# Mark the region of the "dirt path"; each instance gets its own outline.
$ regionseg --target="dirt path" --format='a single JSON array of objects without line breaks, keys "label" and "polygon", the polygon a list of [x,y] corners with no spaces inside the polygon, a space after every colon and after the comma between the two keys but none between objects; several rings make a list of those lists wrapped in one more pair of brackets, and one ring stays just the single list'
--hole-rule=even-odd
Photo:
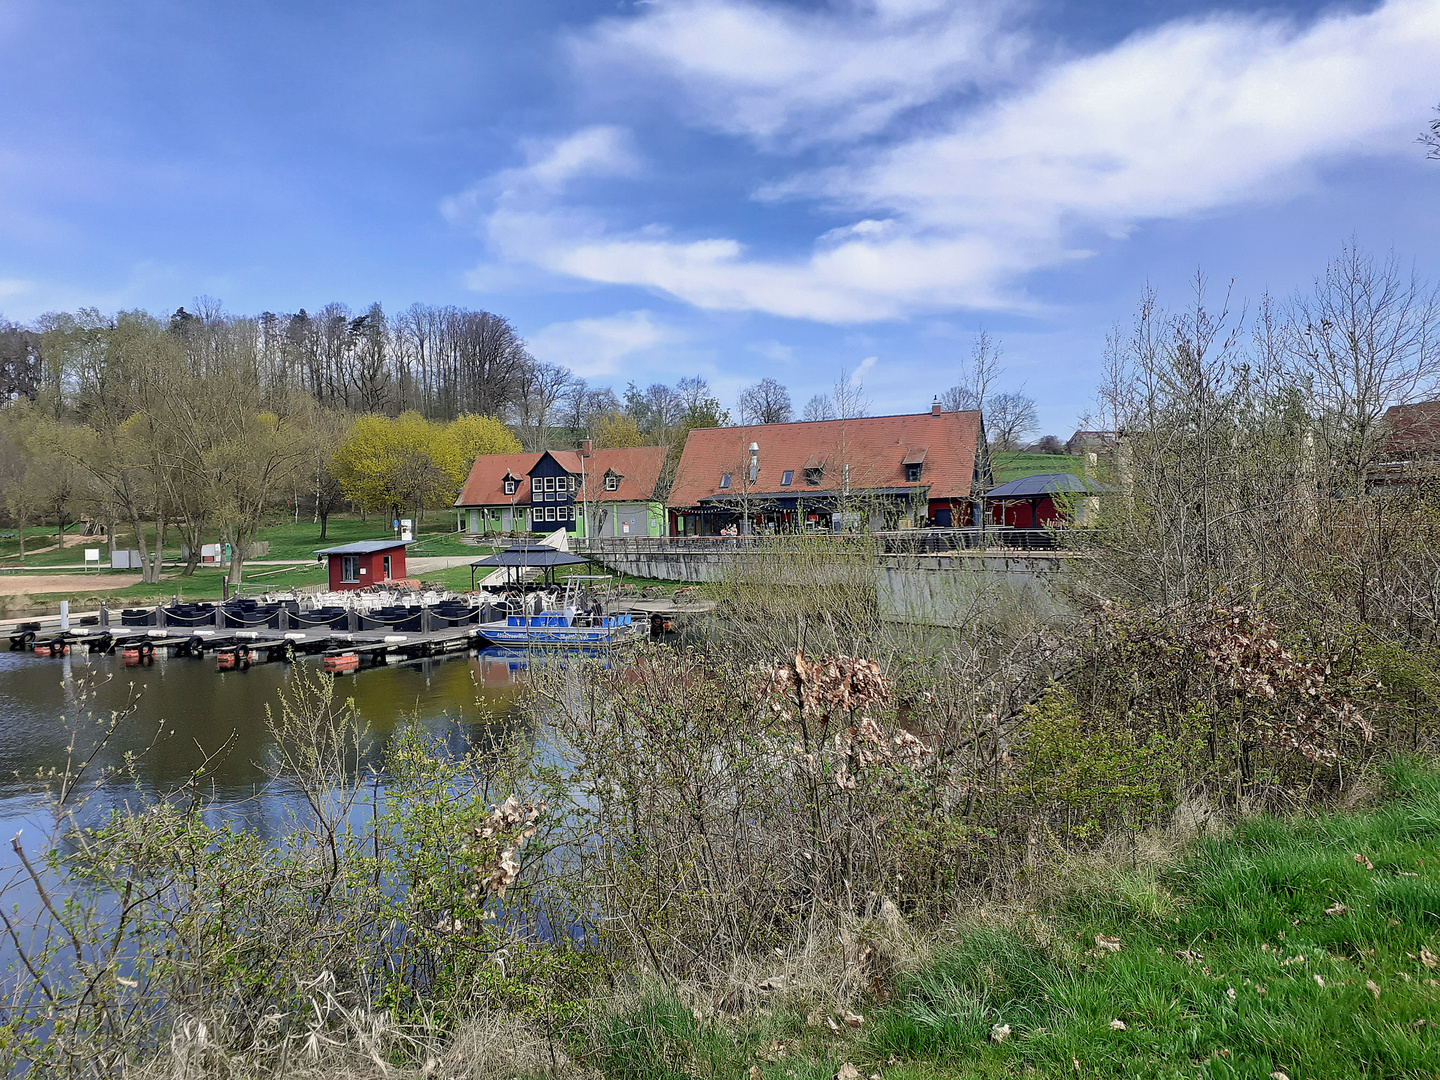
[{"label": "dirt path", "polygon": [[56,575],[6,575],[0,575],[0,595],[26,595],[59,592],[92,592],[97,594],[138,584],[141,580],[141,574],[121,575],[107,574],[102,577],[78,574]]}]

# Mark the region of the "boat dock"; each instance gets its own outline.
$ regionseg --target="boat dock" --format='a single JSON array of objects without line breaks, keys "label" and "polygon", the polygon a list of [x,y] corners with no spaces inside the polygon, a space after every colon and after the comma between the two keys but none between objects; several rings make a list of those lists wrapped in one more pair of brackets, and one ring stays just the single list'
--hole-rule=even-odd
[{"label": "boat dock", "polygon": [[158,653],[199,658],[213,653],[219,670],[244,669],[256,663],[289,661],[298,656],[319,654],[326,658],[352,655],[379,666],[393,657],[413,659],[466,650],[479,644],[475,626],[451,627],[420,632],[396,633],[332,630],[284,631],[271,629],[249,630],[173,629],[86,626],[63,629],[42,627],[18,629],[8,637],[11,651],[29,650],[46,657],[82,651],[91,654],[120,653],[128,665],[149,664]]},{"label": "boat dock", "polygon": [[8,638],[10,651],[31,651],[38,656],[120,653],[127,665],[149,665],[157,655],[200,658],[213,654],[218,670],[242,670],[259,663],[290,662],[296,657],[320,655],[327,670],[341,672],[495,645],[527,647],[611,647],[628,637],[632,619],[656,633],[672,630],[676,614],[706,611],[710,604],[654,600],[629,601],[611,615],[555,632],[553,616],[515,616],[507,605],[456,598],[415,597],[408,603],[386,601],[370,608],[319,605],[302,608],[297,599],[231,601],[224,603],[172,603],[151,608],[111,610],[104,606],[91,613],[14,622],[0,628],[0,638]]}]

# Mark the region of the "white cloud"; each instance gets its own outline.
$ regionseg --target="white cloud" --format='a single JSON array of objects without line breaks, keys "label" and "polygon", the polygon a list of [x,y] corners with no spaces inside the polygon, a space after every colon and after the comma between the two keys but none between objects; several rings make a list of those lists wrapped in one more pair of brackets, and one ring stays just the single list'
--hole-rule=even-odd
[{"label": "white cloud", "polygon": [[766,340],[751,343],[748,348],[752,351],[778,364],[787,365],[794,362],[796,353],[795,347],[773,340]]},{"label": "white cloud", "polygon": [[546,206],[570,184],[579,179],[630,176],[639,170],[639,161],[632,149],[629,131],[613,125],[596,125],[581,129],[563,138],[545,141],[530,140],[525,145],[527,164],[503,170],[460,193],[441,200],[441,213],[454,224],[482,223],[492,205],[515,209],[536,205]]},{"label": "white cloud", "polygon": [[851,373],[848,381],[851,386],[858,388],[862,386],[865,378],[878,362],[878,356],[869,356],[862,360]]},{"label": "white cloud", "polygon": [[18,296],[29,292],[32,287],[32,283],[23,279],[0,279],[0,297]]},{"label": "white cloud", "polygon": [[[1120,237],[1146,221],[1208,213],[1255,200],[1286,198],[1316,181],[1322,165],[1358,156],[1415,152],[1414,133],[1434,102],[1436,59],[1440,54],[1440,6],[1432,0],[1391,0],[1370,12],[1333,14],[1304,25],[1270,17],[1222,15],[1167,24],[1104,51],[1052,64],[981,106],[949,103],[948,121],[891,142],[831,153],[831,165],[796,175],[763,195],[811,201],[855,216],[852,224],[824,232],[810,248],[786,257],[754,257],[739,238],[721,235],[673,237],[663,226],[618,231],[595,214],[552,196],[557,186],[535,181],[545,199],[498,198],[487,221],[488,236],[504,257],[591,282],[644,287],[711,310],[754,311],[831,323],[853,323],[949,309],[1024,308],[1024,275],[1086,255],[1102,236]],[[916,0],[811,17],[727,0],[707,6],[684,0],[627,23],[607,22],[579,47],[634,52],[637,60],[665,68],[742,131],[760,138],[786,133],[792,107],[800,129],[836,138],[845,124],[806,109],[805,84],[819,61],[805,51],[796,27],[815,29],[837,71],[866,62],[868,29],[945,16],[948,9]],[[922,62],[913,81],[893,80],[873,100],[889,103],[860,125],[868,130],[923,95],[940,96],[970,76]],[[812,98],[865,114],[864,79],[817,87]],[[588,168],[626,157],[604,150],[573,155]],[[766,88],[778,88],[779,111],[771,117],[758,102]],[[744,76],[744,49],[755,50],[754,77]],[[705,61],[704,40],[715,42],[714,57]],[[801,52],[787,60],[781,41]]]},{"label": "white cloud", "polygon": [[620,362],[633,354],[680,340],[680,334],[672,328],[657,322],[649,311],[637,310],[601,317],[586,318],[548,325],[527,339],[530,351],[540,359],[562,364],[584,378],[613,375],[620,371]]},{"label": "white cloud", "polygon": [[997,0],[960,4],[937,0],[842,0],[814,13],[746,0],[668,0],[650,5],[640,18],[604,20],[572,42],[573,54],[594,85],[609,86],[619,73],[627,82],[649,73],[677,92],[707,126],[767,143],[801,144],[856,137],[881,130],[904,110],[933,101],[936,97],[988,85],[1010,68],[1025,39],[1006,28],[1007,11],[1015,5]]}]

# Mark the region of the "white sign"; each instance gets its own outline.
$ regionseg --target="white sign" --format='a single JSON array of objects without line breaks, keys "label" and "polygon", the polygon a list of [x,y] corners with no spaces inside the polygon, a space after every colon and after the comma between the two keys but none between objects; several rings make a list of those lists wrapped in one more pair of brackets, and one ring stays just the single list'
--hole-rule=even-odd
[{"label": "white sign", "polygon": [[86,563],[93,562],[99,563],[101,556],[101,549],[97,548],[86,548],[84,551],[84,559]]}]

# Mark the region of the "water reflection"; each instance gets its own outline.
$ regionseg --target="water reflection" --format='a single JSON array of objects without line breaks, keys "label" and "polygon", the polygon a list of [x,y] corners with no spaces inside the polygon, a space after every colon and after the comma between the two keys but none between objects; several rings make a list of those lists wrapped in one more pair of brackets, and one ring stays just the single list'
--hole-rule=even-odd
[{"label": "water reflection", "polygon": [[[137,775],[142,794],[172,790],[218,750],[226,751],[207,765],[209,792],[219,806],[249,799],[264,786],[271,745],[265,710],[279,708],[279,692],[294,669],[282,664],[259,665],[246,671],[216,672],[213,659],[157,657],[154,667],[125,667],[118,656],[42,658],[26,653],[0,652],[0,808],[6,818],[35,808],[29,796],[36,773],[63,766],[76,722],[81,724],[76,750],[89,752],[114,710],[133,709],[96,760],[96,766],[118,766],[128,751],[139,754]],[[377,758],[388,736],[409,716],[462,748],[484,725],[512,720],[524,654],[496,659],[483,653],[412,661],[338,677],[336,694],[352,699],[371,732],[371,753]]]}]

